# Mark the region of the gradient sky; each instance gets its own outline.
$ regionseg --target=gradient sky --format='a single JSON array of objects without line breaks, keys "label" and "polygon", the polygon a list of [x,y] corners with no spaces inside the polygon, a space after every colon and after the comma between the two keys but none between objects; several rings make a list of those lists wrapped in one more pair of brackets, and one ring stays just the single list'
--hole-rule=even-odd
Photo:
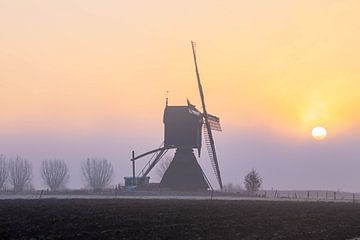
[{"label": "gradient sky", "polygon": [[[188,97],[193,104],[200,105],[191,51],[190,39],[196,41],[199,65],[209,112],[221,117],[223,132],[215,135],[220,164],[224,182],[242,183],[244,175],[255,167],[264,178],[264,188],[287,189],[337,189],[360,192],[360,125],[360,67],[360,2],[356,0],[242,1],[123,1],[116,0],[100,1],[91,0],[35,1],[0,0],[0,152],[10,157],[19,154],[34,162],[34,185],[40,187],[38,164],[45,158],[63,158],[71,165],[70,187],[82,187],[79,163],[88,156],[106,157],[115,165],[114,183],[121,181],[123,176],[131,173],[129,158],[133,149],[139,153],[155,148],[162,142],[163,132],[162,116],[167,90],[171,105],[183,105]],[[311,139],[311,129],[318,125],[328,128],[328,138],[321,143]],[[200,162],[210,178],[214,180],[209,162],[204,151]]]}]

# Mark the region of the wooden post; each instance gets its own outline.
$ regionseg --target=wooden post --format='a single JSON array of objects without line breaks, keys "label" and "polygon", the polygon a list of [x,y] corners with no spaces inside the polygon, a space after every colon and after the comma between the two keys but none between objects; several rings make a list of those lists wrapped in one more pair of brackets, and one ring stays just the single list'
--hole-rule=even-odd
[{"label": "wooden post", "polygon": [[328,192],[326,190],[326,201],[328,198]]},{"label": "wooden post", "polygon": [[334,192],[334,200],[336,200],[336,192]]},{"label": "wooden post", "polygon": [[136,185],[135,180],[135,159],[134,161],[135,156],[135,152],[133,150],[132,153],[132,163],[133,177],[133,185]]},{"label": "wooden post", "polygon": [[307,193],[307,199],[309,199],[310,194],[308,190]]},{"label": "wooden post", "polygon": [[40,200],[44,192],[44,190],[41,190],[39,197]]}]

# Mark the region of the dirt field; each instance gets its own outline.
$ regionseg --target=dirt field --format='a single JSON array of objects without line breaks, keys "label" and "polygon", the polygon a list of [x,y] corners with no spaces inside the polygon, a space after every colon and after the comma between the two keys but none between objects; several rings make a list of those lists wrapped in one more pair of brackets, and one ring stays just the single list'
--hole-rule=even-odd
[{"label": "dirt field", "polygon": [[50,199],[42,200],[0,200],[0,239],[318,239],[334,239],[338,240],[353,238],[360,235],[360,204],[346,203],[289,202],[251,201],[159,200],[80,199],[67,200]]}]

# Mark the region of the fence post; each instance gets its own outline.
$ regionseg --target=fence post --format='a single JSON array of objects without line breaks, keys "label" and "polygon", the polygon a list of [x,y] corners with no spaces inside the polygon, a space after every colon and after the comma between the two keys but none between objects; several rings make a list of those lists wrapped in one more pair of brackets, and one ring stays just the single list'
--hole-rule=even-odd
[{"label": "fence post", "polygon": [[336,192],[334,192],[334,200],[336,200]]},{"label": "fence post", "polygon": [[40,200],[44,192],[44,190],[41,190],[39,197]]},{"label": "fence post", "polygon": [[307,193],[307,199],[309,199],[309,195],[310,195],[308,190]]}]

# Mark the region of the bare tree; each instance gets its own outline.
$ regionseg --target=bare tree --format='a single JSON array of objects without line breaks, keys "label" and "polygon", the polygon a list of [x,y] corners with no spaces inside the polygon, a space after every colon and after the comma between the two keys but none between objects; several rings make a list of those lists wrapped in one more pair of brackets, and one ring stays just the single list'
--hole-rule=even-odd
[{"label": "bare tree", "polygon": [[159,178],[162,178],[164,174],[168,168],[172,160],[172,158],[170,157],[165,157],[164,159],[157,164],[157,167],[156,172]]},{"label": "bare tree", "polygon": [[4,155],[0,155],[0,190],[4,188],[5,186],[5,184],[8,178],[8,165],[6,159]]},{"label": "bare tree", "polygon": [[41,166],[41,177],[44,183],[53,191],[55,191],[66,184],[66,182],[69,178],[68,169],[68,167],[64,161],[62,160],[54,159],[56,160],[46,160],[42,161]]},{"label": "bare tree", "polygon": [[15,192],[19,192],[23,191],[25,186],[30,185],[31,181],[32,171],[32,167],[30,163],[27,159],[18,156],[14,159],[10,159],[9,164],[9,177],[10,182],[13,187]]},{"label": "bare tree", "polygon": [[251,169],[253,170],[251,171],[245,176],[244,183],[246,190],[251,194],[255,194],[260,188],[263,182],[262,178],[260,176],[256,170],[255,169]]},{"label": "bare tree", "polygon": [[88,158],[88,159],[83,162],[82,165],[82,173],[85,181],[88,185],[89,186],[96,191],[99,191],[109,185],[111,181],[113,173],[113,168],[112,164],[105,159]]}]

